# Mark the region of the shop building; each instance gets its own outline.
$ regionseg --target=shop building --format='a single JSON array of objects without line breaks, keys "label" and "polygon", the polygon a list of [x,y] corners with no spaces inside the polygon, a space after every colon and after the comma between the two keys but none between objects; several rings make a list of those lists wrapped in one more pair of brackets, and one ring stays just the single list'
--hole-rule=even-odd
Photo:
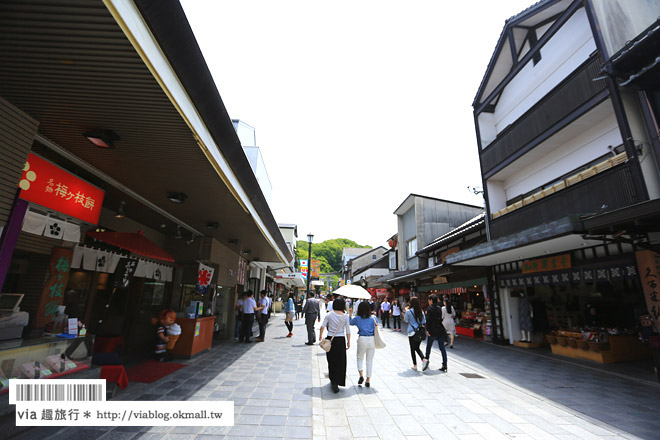
[{"label": "shop building", "polygon": [[437,238],[417,252],[418,258],[425,261],[428,267],[391,279],[391,283],[409,282],[415,286],[416,295],[422,299],[422,304],[426,307],[428,295],[434,294],[449,301],[456,312],[456,331],[460,335],[492,341],[492,308],[488,283],[489,268],[481,267],[454,267],[446,263],[447,256],[476,245],[485,241],[485,214],[482,212],[458,227]]},{"label": "shop building", "polygon": [[[64,352],[68,344],[43,335],[52,323],[60,305],[64,305],[95,333],[123,339],[129,355],[153,351],[153,329],[149,321],[160,309],[173,308],[184,322],[191,302],[206,317],[199,331],[181,338],[205,337],[228,337],[233,334],[235,297],[247,286],[249,261],[277,261],[286,266],[293,259],[237,136],[178,1],[84,1],[76,5],[27,1],[3,2],[1,12],[9,24],[0,30],[3,63],[0,67],[0,207],[0,282],[3,294],[23,295],[17,320],[22,328],[0,347],[0,365],[6,377],[20,376],[22,365]],[[123,284],[127,265],[134,269]]]},{"label": "shop building", "polygon": [[[475,266],[492,267],[493,300],[502,320],[493,329],[502,331],[501,339],[527,347],[540,342],[549,330],[569,336],[568,344],[582,346],[569,350],[559,343],[552,344],[553,350],[564,355],[609,362],[648,356],[649,352],[634,338],[642,316],[652,311],[642,283],[640,257],[657,249],[659,181],[655,111],[641,80],[635,88],[625,86],[635,73],[623,80],[625,68],[634,69],[634,63],[655,62],[657,51],[648,52],[640,44],[636,55],[627,52],[635,45],[624,43],[633,27],[645,45],[655,40],[657,5],[646,2],[621,2],[544,0],[507,20],[473,104],[486,208],[486,242],[447,256],[446,261],[453,266]],[[635,24],[625,35],[617,29],[619,23]],[[615,10],[620,16],[613,22],[607,14]],[[618,343],[619,336],[626,336],[625,343]],[[590,345],[607,341],[607,346]]]}]

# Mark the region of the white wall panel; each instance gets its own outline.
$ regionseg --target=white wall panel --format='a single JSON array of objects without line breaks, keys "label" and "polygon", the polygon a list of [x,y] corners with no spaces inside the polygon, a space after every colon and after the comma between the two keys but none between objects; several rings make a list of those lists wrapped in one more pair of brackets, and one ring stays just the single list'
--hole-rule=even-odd
[{"label": "white wall panel", "polygon": [[599,123],[584,131],[536,160],[504,181],[504,188],[507,199],[526,193],[563,175],[607,153],[609,145],[614,146],[620,145],[622,141],[613,111],[609,116],[605,118]]},{"label": "white wall panel", "polygon": [[[585,61],[596,49],[595,44],[584,8],[575,13],[541,49],[542,60],[535,65],[530,61],[507,86],[503,91],[492,119],[497,134],[514,122]],[[492,128],[487,127],[489,121],[480,121],[480,128],[484,147],[493,140],[486,138],[491,135]]]}]

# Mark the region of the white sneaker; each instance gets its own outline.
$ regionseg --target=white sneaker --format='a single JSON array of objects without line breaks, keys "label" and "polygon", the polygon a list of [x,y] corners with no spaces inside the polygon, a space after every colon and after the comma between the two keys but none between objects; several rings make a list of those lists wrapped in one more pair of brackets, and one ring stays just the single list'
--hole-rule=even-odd
[{"label": "white sneaker", "polygon": [[414,364],[411,368],[412,370],[417,371],[417,366],[415,365]]},{"label": "white sneaker", "polygon": [[424,360],[422,364],[423,366],[422,370],[425,371],[428,369],[429,365],[429,360],[427,359],[425,360]]}]

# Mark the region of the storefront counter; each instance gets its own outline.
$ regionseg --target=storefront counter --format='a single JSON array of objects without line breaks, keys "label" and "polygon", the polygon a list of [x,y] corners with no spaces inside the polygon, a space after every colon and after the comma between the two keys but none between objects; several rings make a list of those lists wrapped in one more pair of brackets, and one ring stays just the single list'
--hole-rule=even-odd
[{"label": "storefront counter", "polygon": [[[557,354],[569,357],[587,359],[602,363],[611,363],[632,361],[651,358],[651,351],[637,337],[626,335],[608,335],[609,346],[593,347],[594,344],[587,345],[587,348],[580,348],[569,345],[562,345],[558,343],[551,343],[551,349],[553,354]],[[595,352],[594,347],[599,350]]]},{"label": "storefront counter", "polygon": [[471,337],[472,338],[477,338],[481,336],[481,329],[477,329],[465,327],[457,325],[454,327],[456,328],[456,332],[458,335]]},{"label": "storefront counter", "polygon": [[0,395],[8,391],[8,379],[12,378],[43,379],[50,379],[66,375],[89,368],[89,358],[83,361],[78,360],[74,361],[67,358],[63,359],[62,355],[68,349],[70,345],[76,342],[85,350],[85,346],[81,343],[84,337],[64,338],[58,338],[53,336],[29,339],[18,339],[0,342]]},{"label": "storefront counter", "polygon": [[181,334],[174,347],[171,351],[172,355],[180,357],[190,358],[198,354],[211,348],[215,321],[215,316],[209,317],[200,317],[195,319],[183,318],[177,318],[176,322],[181,328]]}]

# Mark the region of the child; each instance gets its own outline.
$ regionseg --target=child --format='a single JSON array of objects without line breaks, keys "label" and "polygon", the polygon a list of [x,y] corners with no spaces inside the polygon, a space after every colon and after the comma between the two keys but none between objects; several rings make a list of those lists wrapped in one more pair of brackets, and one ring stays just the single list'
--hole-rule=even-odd
[{"label": "child", "polygon": [[176,313],[172,310],[162,310],[159,315],[159,324],[157,332],[157,336],[155,354],[156,358],[161,362],[173,359],[172,356],[167,349],[167,345],[169,341],[166,328],[175,323],[176,317]]}]

